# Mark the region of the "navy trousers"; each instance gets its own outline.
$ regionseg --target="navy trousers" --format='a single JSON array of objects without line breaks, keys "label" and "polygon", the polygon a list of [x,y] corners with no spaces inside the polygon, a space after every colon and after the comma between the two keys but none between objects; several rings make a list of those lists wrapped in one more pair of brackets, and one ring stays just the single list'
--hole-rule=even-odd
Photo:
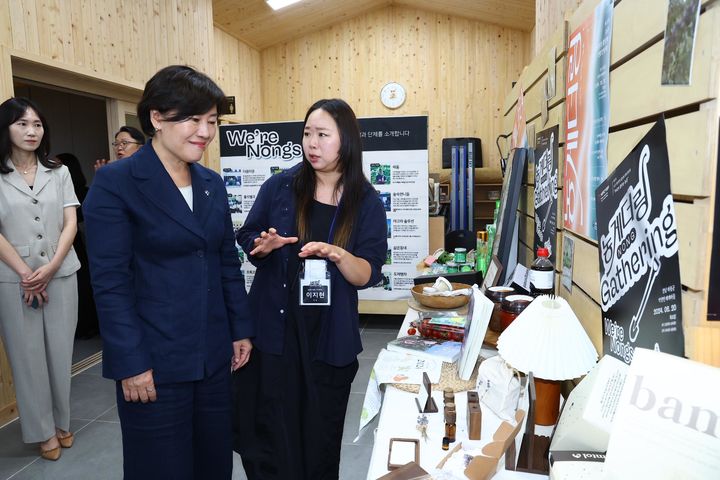
[{"label": "navy trousers", "polygon": [[157,400],[146,404],[125,401],[120,382],[116,385],[118,411],[121,424],[123,447],[124,480],[154,480],[231,479],[233,463],[230,370],[224,369],[200,381],[166,384],[156,384]]}]

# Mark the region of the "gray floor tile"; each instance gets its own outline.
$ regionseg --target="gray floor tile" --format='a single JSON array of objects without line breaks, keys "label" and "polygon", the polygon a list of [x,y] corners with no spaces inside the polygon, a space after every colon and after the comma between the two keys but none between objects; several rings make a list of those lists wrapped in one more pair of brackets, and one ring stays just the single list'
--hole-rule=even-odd
[{"label": "gray floor tile", "polygon": [[359,364],[359,369],[351,386],[351,392],[364,394],[366,392],[369,376],[375,362],[375,359],[365,358],[361,358],[358,360]]},{"label": "gray floor tile", "polygon": [[397,336],[397,330],[393,331],[371,331],[363,332],[362,337],[363,349],[358,358],[377,358],[379,351],[386,346],[389,341],[395,339]]},{"label": "gray floor tile", "polygon": [[68,480],[99,478],[105,480],[122,479],[122,443],[119,425],[109,423],[93,422],[86,427],[75,432],[76,437],[73,447],[69,449],[63,449],[61,458],[56,462],[46,461],[40,458],[14,476],[11,480],[35,480],[39,479]]},{"label": "gray floor tile", "polygon": [[72,362],[74,364],[102,350],[102,341],[99,335],[89,339],[84,340],[76,339],[74,343]]},{"label": "gray floor tile", "polygon": [[38,446],[35,444],[26,444],[22,442],[21,427],[17,420],[0,429],[0,461],[0,478],[6,479],[19,470],[37,459],[38,455]]},{"label": "gray floor tile", "polygon": [[109,409],[114,406],[116,402],[115,389],[115,382],[95,375],[82,373],[73,377],[71,389],[71,418],[92,420],[103,414]]},{"label": "gray floor tile", "polygon": [[402,324],[404,319],[404,315],[367,315],[365,320],[362,324],[363,332],[370,331],[392,331],[395,335]]},{"label": "gray floor tile", "polygon": [[82,374],[85,374],[97,376],[102,376],[102,362],[99,363],[83,371],[82,370]]},{"label": "gray floor tile", "polygon": [[366,478],[372,453],[372,445],[363,445],[343,444],[341,452],[340,473],[339,478],[343,480],[365,480]]},{"label": "gray floor tile", "polygon": [[119,418],[117,408],[118,407],[114,406],[105,413],[101,415],[97,418],[97,421],[119,423]]}]

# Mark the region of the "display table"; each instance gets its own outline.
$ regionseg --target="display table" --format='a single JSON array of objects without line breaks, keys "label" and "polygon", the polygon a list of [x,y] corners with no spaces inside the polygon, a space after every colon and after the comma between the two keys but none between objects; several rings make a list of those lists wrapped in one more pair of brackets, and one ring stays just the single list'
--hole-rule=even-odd
[{"label": "display table", "polygon": [[[432,395],[440,412],[426,414],[429,422],[427,430],[428,439],[424,441],[416,427],[419,414],[415,400],[417,394],[407,392],[388,385],[385,391],[377,429],[376,428],[373,450],[366,480],[374,480],[388,473],[387,464],[390,438],[420,438],[420,466],[430,472],[449,453],[441,448],[445,428],[443,414],[443,392],[433,390]],[[450,450],[460,442],[474,448],[480,448],[492,441],[492,437],[502,421],[482,403],[482,427],[481,440],[473,441],[467,440],[467,422],[466,418],[467,402],[466,392],[456,392],[455,397],[457,416],[456,443],[450,444]],[[502,470],[494,478],[499,480],[508,479],[542,479],[548,476]],[[406,314],[398,336],[406,335],[410,323],[418,318],[418,313],[411,309]],[[516,439],[516,451],[519,452],[521,439],[524,429],[524,424]],[[498,352],[484,348],[480,354],[486,358]],[[527,410],[527,397],[523,396],[526,404],[519,407]],[[500,458],[500,465],[504,465],[504,458]]]}]

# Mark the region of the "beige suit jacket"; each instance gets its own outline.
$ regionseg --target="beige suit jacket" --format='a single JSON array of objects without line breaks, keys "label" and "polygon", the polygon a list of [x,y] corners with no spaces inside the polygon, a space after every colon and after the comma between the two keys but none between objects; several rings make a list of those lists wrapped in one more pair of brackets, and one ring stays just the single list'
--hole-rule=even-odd
[{"label": "beige suit jacket", "polygon": [[[64,166],[53,169],[48,168],[39,163],[33,189],[29,187],[19,172],[13,171],[7,174],[0,174],[0,233],[10,242],[30,268],[34,270],[50,261],[55,255],[64,220],[63,211],[65,207],[79,205],[68,169]],[[71,248],[54,278],[69,276],[81,267],[75,250]],[[0,261],[0,282],[19,283],[20,279],[16,272]]]}]

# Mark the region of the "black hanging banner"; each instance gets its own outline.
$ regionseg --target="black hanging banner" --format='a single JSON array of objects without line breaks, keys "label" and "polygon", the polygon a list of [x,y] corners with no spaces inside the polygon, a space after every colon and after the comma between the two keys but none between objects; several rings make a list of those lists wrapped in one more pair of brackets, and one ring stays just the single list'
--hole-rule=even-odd
[{"label": "black hanging banner", "polygon": [[664,120],[661,119],[602,184],[596,190],[597,216],[599,239],[600,281],[604,353],[614,356],[630,364],[636,346],[681,356],[685,353],[682,326],[681,288],[678,255],[679,246],[676,217],[670,186],[670,173]]},{"label": "black hanging banner", "polygon": [[533,252],[537,252],[538,247],[548,248],[550,255],[549,260],[555,265],[556,253],[557,199],[558,191],[558,143],[559,125],[536,134],[534,155],[535,159],[535,173],[534,206],[535,217],[534,242]]}]

